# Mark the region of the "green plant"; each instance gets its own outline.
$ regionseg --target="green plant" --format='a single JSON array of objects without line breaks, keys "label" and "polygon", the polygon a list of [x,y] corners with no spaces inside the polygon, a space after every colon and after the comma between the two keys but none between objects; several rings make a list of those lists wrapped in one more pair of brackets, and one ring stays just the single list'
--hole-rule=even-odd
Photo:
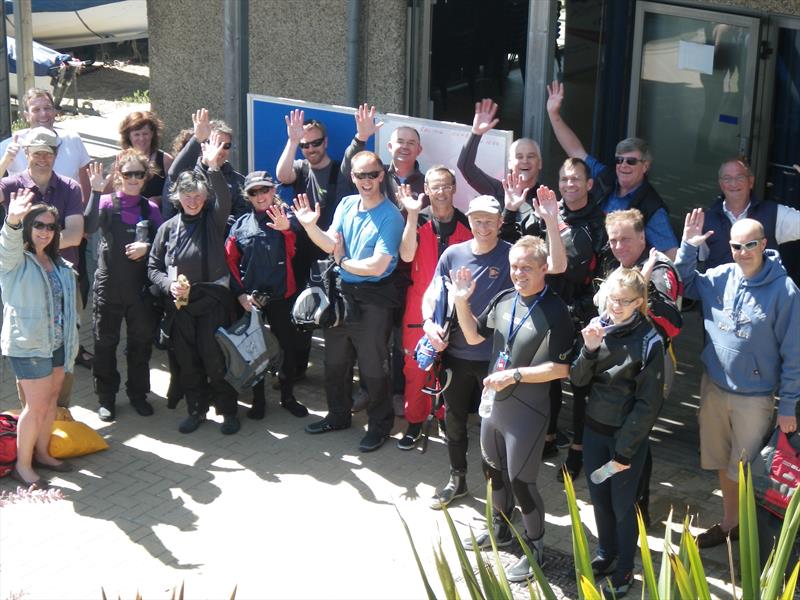
[{"label": "green plant", "polygon": [[22,118],[18,118],[11,122],[11,126],[12,132],[15,132],[24,129],[28,127],[28,123]]},{"label": "green plant", "polygon": [[[744,466],[740,465],[739,508],[740,532],[739,549],[743,599],[758,598],[765,600],[789,600],[794,597],[800,570],[799,560],[785,582],[784,575],[800,524],[800,492],[794,494],[787,509],[778,541],[761,571],[758,541],[755,498],[749,466],[745,475]],[[710,600],[711,596],[696,540],[690,531],[688,516],[684,519],[677,554],[672,543],[672,512],[668,515],[663,542],[663,551],[659,573],[657,578],[642,516],[637,510],[637,516],[644,585],[648,597],[654,600],[693,599]],[[489,529],[495,566],[487,563],[478,548],[474,535],[470,532],[478,576],[459,540],[458,534],[447,509],[442,507],[458,556],[460,569],[472,600],[493,599],[513,600],[512,591],[500,563],[500,558],[492,528]],[[564,481],[571,526],[576,583],[580,600],[601,600],[603,596],[592,574],[587,538],[581,521],[570,473],[564,471]],[[516,530],[510,526],[533,568],[535,585],[528,583],[530,599],[555,599],[555,595],[525,542]],[[439,577],[446,599],[459,599],[460,594],[440,540],[433,553]],[[424,569],[407,524],[398,511],[410,543],[428,598],[434,600],[436,596]],[[491,482],[487,486],[486,521],[492,523]],[[730,558],[732,597],[737,600],[734,569]],[[732,547],[728,540],[729,557]]]},{"label": "green plant", "polygon": [[142,90],[135,90],[131,95],[122,97],[122,102],[135,103],[150,103],[149,89]]}]

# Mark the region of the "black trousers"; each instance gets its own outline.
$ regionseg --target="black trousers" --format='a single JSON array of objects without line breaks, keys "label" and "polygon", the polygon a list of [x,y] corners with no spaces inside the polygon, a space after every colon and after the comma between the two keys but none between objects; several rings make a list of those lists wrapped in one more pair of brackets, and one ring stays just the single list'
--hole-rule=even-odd
[{"label": "black trousers", "polygon": [[127,331],[127,346],[126,353],[128,369],[126,387],[127,396],[132,400],[140,400],[145,399],[150,390],[150,375],[149,364],[152,350],[154,319],[151,304],[135,295],[132,302],[125,304],[105,301],[100,295],[95,294],[93,305],[93,331],[95,354],[93,365],[94,388],[101,404],[113,404],[115,396],[119,390],[121,378],[117,368],[117,347],[119,343],[121,326],[124,318]]},{"label": "black trousers", "polygon": [[279,377],[281,388],[281,400],[292,398],[294,380],[303,359],[307,359],[307,353],[306,348],[310,347],[312,333],[299,331],[291,321],[291,312],[294,302],[294,298],[272,300],[263,307],[262,312],[283,353],[283,359],[280,370]]},{"label": "black trousers", "polygon": [[199,414],[204,416],[213,400],[218,415],[235,415],[237,410],[237,391],[224,380],[226,368],[224,356],[214,336],[216,328],[230,325],[230,306],[218,306],[211,310],[198,313],[192,311],[192,303],[180,310],[170,309],[175,311],[170,341],[179,369],[179,380],[186,397],[189,415]]},{"label": "black trousers", "polygon": [[394,415],[389,388],[390,380],[388,343],[392,325],[392,309],[384,306],[361,303],[360,308],[360,318],[355,322],[347,322],[340,326],[324,330],[325,346],[325,386],[329,415],[337,426],[348,427],[351,421],[352,397],[352,370],[357,357],[361,381],[365,384],[369,400],[367,408],[369,431],[382,435],[388,435],[393,427]]},{"label": "black trousers", "polygon": [[467,424],[469,413],[473,410],[475,389],[483,390],[483,379],[487,376],[489,367],[488,361],[477,361],[462,359],[451,356],[445,351],[443,358],[443,365],[451,370],[452,374],[450,384],[443,394],[446,408],[445,417],[451,473],[455,475],[465,475],[467,470],[467,457],[468,445]]}]

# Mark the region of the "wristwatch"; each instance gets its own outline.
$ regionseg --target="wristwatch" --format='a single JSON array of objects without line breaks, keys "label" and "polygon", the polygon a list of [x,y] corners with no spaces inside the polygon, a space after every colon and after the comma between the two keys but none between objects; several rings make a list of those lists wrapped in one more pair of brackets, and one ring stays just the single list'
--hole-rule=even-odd
[{"label": "wristwatch", "polygon": [[22,221],[15,225],[10,223],[6,217],[5,223],[9,228],[13,230],[17,230],[22,229],[23,225]]},{"label": "wristwatch", "polygon": [[520,383],[522,379],[522,376],[520,371],[518,368],[514,370],[513,376],[514,380],[516,383]]}]

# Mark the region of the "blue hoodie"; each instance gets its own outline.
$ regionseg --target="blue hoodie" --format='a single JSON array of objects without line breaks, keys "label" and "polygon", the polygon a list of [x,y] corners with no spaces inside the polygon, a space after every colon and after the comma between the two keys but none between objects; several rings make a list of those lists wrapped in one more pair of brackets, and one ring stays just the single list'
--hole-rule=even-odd
[{"label": "blue hoodie", "polygon": [[713,268],[701,275],[696,269],[697,248],[683,242],[679,250],[675,264],[683,279],[686,297],[701,300],[707,341],[701,356],[708,375],[719,387],[733,393],[744,395],[769,395],[779,392],[779,416],[795,416],[795,407],[800,397],[800,292],[787,274],[775,250],[765,250],[763,268],[752,278],[746,280],[737,264],[730,263]]}]

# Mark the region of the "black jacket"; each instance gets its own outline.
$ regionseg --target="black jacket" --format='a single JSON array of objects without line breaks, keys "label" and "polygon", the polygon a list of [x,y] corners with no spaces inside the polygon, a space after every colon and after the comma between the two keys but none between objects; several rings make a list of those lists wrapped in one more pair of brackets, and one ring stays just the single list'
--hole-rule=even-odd
[{"label": "black jacket", "polygon": [[664,348],[662,339],[647,319],[637,312],[634,321],[607,334],[597,351],[588,351],[584,346],[572,365],[569,377],[575,386],[592,385],[587,403],[585,419],[586,426],[601,434],[615,436],[615,460],[623,464],[629,464],[639,447],[647,438],[657,418],[663,404]]}]

